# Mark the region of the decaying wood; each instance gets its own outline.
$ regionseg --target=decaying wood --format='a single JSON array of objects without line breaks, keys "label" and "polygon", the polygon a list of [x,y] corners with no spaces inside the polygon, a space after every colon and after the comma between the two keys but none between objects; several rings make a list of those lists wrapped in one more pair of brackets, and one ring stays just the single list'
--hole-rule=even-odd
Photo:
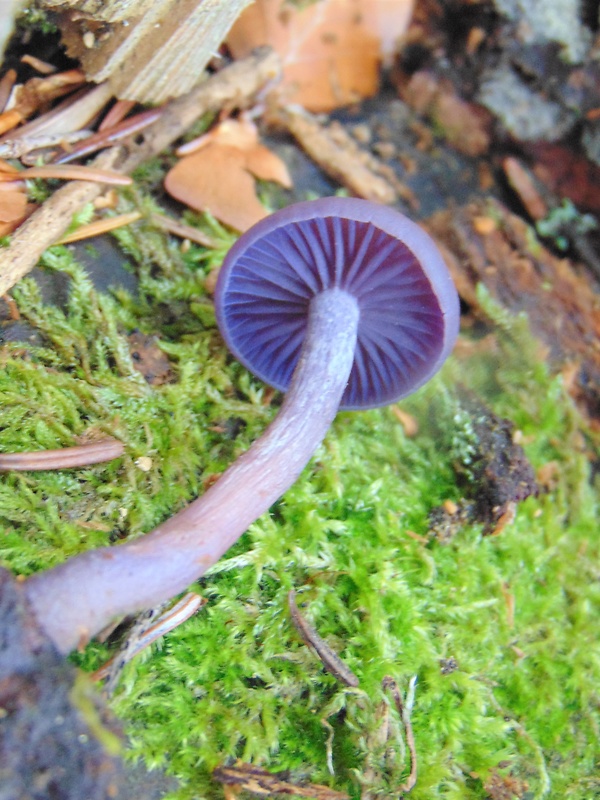
[{"label": "decaying wood", "polygon": [[347,800],[349,795],[332,789],[327,786],[312,783],[306,784],[293,783],[280,774],[271,773],[255,765],[239,761],[232,765],[225,765],[217,767],[212,773],[215,780],[227,786],[233,786],[250,793],[261,796],[269,796],[278,795],[314,798],[316,800]]},{"label": "decaying wood", "polygon": [[[115,147],[105,151],[94,159],[93,166],[104,169],[112,169],[128,174],[145,161],[164,150],[186,131],[206,111],[245,107],[250,103],[258,91],[279,73],[279,59],[273,52],[263,50],[224,69],[188,94],[170,103],[159,120],[142,134],[142,142],[130,151],[122,147]],[[70,223],[74,213],[97,198],[104,188],[100,185],[77,180],[60,189],[48,200],[17,230],[9,247],[2,251],[0,257],[0,297],[35,266],[43,252],[64,234]]]},{"label": "decaying wood", "polygon": [[558,364],[578,367],[578,381],[574,392],[596,415],[600,401],[600,298],[590,288],[588,275],[579,272],[568,259],[556,257],[538,242],[531,228],[519,217],[513,214],[496,201],[488,200],[471,203],[464,207],[438,213],[428,220],[427,226],[441,248],[461,296],[476,311],[479,307],[476,290],[477,283],[483,283],[495,300],[514,313],[526,312],[533,332],[548,346],[551,359]]},{"label": "decaying wood", "polygon": [[[535,170],[531,170],[522,160],[514,156],[503,158],[502,164],[503,170],[511,188],[515,191],[531,219],[537,223],[542,223],[537,229],[539,234],[551,239],[553,232],[549,229],[544,230],[543,225],[544,219],[547,224],[552,216],[556,220],[560,215],[562,203],[560,197],[540,179]],[[565,237],[574,253],[590,270],[600,280],[600,256],[589,234],[594,232],[594,224],[589,228],[581,224],[581,218],[576,216],[569,218],[564,214],[562,221],[558,224],[554,235]],[[580,186],[588,184],[590,190],[588,197],[594,190],[599,194],[593,171],[598,169],[589,163],[589,182],[584,179],[578,182]],[[578,168],[573,165],[573,173]]]},{"label": "decaying wood", "polygon": [[188,92],[198,82],[207,63],[216,53],[227,32],[239,14],[251,0],[160,0],[150,3],[145,0],[98,2],[94,0],[45,0],[44,5],[60,10],[59,25],[68,54],[80,62],[89,80],[96,82],[108,81],[114,96],[146,103],[160,103]]},{"label": "decaying wood", "polygon": [[320,124],[315,117],[303,111],[290,108],[277,114],[277,119],[294,137],[305,152],[332,178],[347,188],[353,195],[382,203],[393,203],[399,195],[388,177],[382,176],[386,169],[375,157],[360,148],[341,126],[334,123],[327,127]]}]

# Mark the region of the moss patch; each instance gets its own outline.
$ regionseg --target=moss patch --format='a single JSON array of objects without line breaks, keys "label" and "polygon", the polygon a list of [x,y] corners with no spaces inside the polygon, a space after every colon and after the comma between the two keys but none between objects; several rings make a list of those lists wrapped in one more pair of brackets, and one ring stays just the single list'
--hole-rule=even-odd
[{"label": "moss patch", "polygon": [[[401,405],[418,420],[419,434],[410,440],[390,409],[339,415],[330,433],[299,481],[195,588],[210,601],[197,615],[127,667],[113,704],[128,726],[132,756],[165,767],[182,781],[178,799],[223,796],[209,772],[230,756],[350,792],[395,797],[408,772],[399,719],[391,707],[391,737],[387,747],[376,744],[388,698],[380,684],[390,674],[404,691],[418,677],[412,718],[420,766],[413,799],[485,798],[504,775],[523,796],[588,799],[598,793],[600,655],[596,644],[599,603],[597,494],[591,480],[583,426],[558,377],[549,374],[522,319],[510,318],[486,303],[493,324],[488,338],[463,348],[432,383]],[[58,562],[75,552],[145,532],[203,490],[203,482],[222,470],[258,436],[277,410],[266,403],[265,388],[227,356],[215,327],[203,281],[230,241],[213,225],[224,246],[214,254],[194,247],[184,256],[157,231],[144,231],[144,222],[119,236],[140,277],[139,296],[98,294],[66,248],[53,248],[45,257],[46,266],[70,276],[70,297],[65,310],[43,305],[33,281],[23,280],[14,294],[24,318],[42,334],[42,346],[3,346],[0,379],[0,445],[6,452],[64,446],[91,427],[120,437],[127,454],[116,462],[82,470],[1,476],[0,485],[0,559],[14,571],[27,573]],[[446,499],[459,500],[454,463],[468,458],[473,434],[455,389],[459,381],[516,424],[532,464],[552,473],[547,492],[520,505],[515,522],[496,537],[484,537],[479,527],[466,527],[447,544],[427,540],[428,512]],[[287,611],[286,595],[294,586],[306,617],[360,678],[360,689],[341,688],[300,641]],[[149,387],[131,357],[127,334],[134,330],[153,335],[171,362],[173,381]],[[85,669],[98,667],[108,652],[95,643],[79,659]],[[148,472],[135,463],[142,455],[152,460]]]}]

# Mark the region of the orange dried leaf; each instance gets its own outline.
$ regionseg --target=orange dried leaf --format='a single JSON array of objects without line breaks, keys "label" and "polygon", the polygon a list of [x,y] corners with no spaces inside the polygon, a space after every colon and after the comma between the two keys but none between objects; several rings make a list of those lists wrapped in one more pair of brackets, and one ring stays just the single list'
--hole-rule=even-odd
[{"label": "orange dried leaf", "polygon": [[0,237],[6,236],[10,234],[20,226],[38,207],[38,205],[33,203],[27,203],[24,212],[21,217],[8,222],[4,222],[0,221]]},{"label": "orange dried leaf", "polygon": [[208,211],[222,222],[239,231],[244,231],[268,214],[256,197],[254,179],[245,167],[246,155],[238,148],[210,144],[199,151],[182,159],[170,170],[165,179],[165,188],[176,199],[198,211]]},{"label": "orange dried leaf", "polygon": [[249,150],[256,146],[259,138],[257,126],[248,118],[243,116],[238,119],[226,119],[206,134],[204,144],[211,143],[216,143],[235,147],[242,150]]},{"label": "orange dried leaf", "polygon": [[22,122],[24,118],[20,112],[16,109],[11,109],[0,114],[0,136],[18,126]]},{"label": "orange dried leaf", "polygon": [[246,168],[257,178],[267,181],[272,181],[278,183],[289,190],[292,186],[292,181],[285,163],[274,153],[262,145],[258,145],[246,154]]},{"label": "orange dried leaf", "polygon": [[165,188],[176,199],[199,211],[208,211],[221,221],[239,231],[245,230],[267,214],[258,200],[252,175],[263,180],[275,181],[287,188],[291,188],[292,182],[285,163],[276,155],[258,142],[258,132],[256,126],[248,119],[227,120],[207,134],[181,148],[178,153],[189,152],[168,174],[165,180]]},{"label": "orange dried leaf", "polygon": [[285,101],[297,103],[312,111],[327,111],[374,94],[378,88],[380,64],[393,53],[394,42],[406,31],[412,12],[413,0],[318,0],[301,8],[295,8],[281,0],[258,0],[243,11],[228,35],[227,42],[235,58],[245,57],[258,45],[270,44],[282,57]]},{"label": "orange dried leaf", "polygon": [[22,219],[26,213],[27,203],[27,198],[25,192],[13,189],[10,191],[0,191],[0,223],[12,223]]}]

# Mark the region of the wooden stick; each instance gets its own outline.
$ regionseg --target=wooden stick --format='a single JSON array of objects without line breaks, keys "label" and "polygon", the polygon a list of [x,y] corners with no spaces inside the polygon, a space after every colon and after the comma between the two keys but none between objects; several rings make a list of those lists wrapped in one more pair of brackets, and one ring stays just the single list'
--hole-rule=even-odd
[{"label": "wooden stick", "polygon": [[302,110],[288,108],[277,113],[276,119],[289,131],[309,157],[322,168],[324,172],[347,188],[353,195],[382,203],[393,203],[398,197],[397,191],[388,180],[376,172],[374,166],[380,170],[381,166],[375,157],[362,150],[340,126],[331,125],[327,127],[320,124],[314,116]]}]

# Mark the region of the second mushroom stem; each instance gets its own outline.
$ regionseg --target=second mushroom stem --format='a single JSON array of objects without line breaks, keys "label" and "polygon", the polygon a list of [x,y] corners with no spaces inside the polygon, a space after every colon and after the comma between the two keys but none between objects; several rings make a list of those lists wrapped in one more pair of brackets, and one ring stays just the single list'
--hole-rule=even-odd
[{"label": "second mushroom stem", "polygon": [[207,492],[146,535],[125,544],[88,551],[48,571],[34,575],[26,580],[24,588],[39,623],[60,650],[65,653],[92,637],[115,617],[153,607],[184,590],[218,560],[255,520],[263,514],[295,481],[323,439],[337,412],[352,367],[360,313],[356,300],[343,290],[331,287],[311,299],[307,334],[292,381],[279,414],[262,435],[219,479]]}]

